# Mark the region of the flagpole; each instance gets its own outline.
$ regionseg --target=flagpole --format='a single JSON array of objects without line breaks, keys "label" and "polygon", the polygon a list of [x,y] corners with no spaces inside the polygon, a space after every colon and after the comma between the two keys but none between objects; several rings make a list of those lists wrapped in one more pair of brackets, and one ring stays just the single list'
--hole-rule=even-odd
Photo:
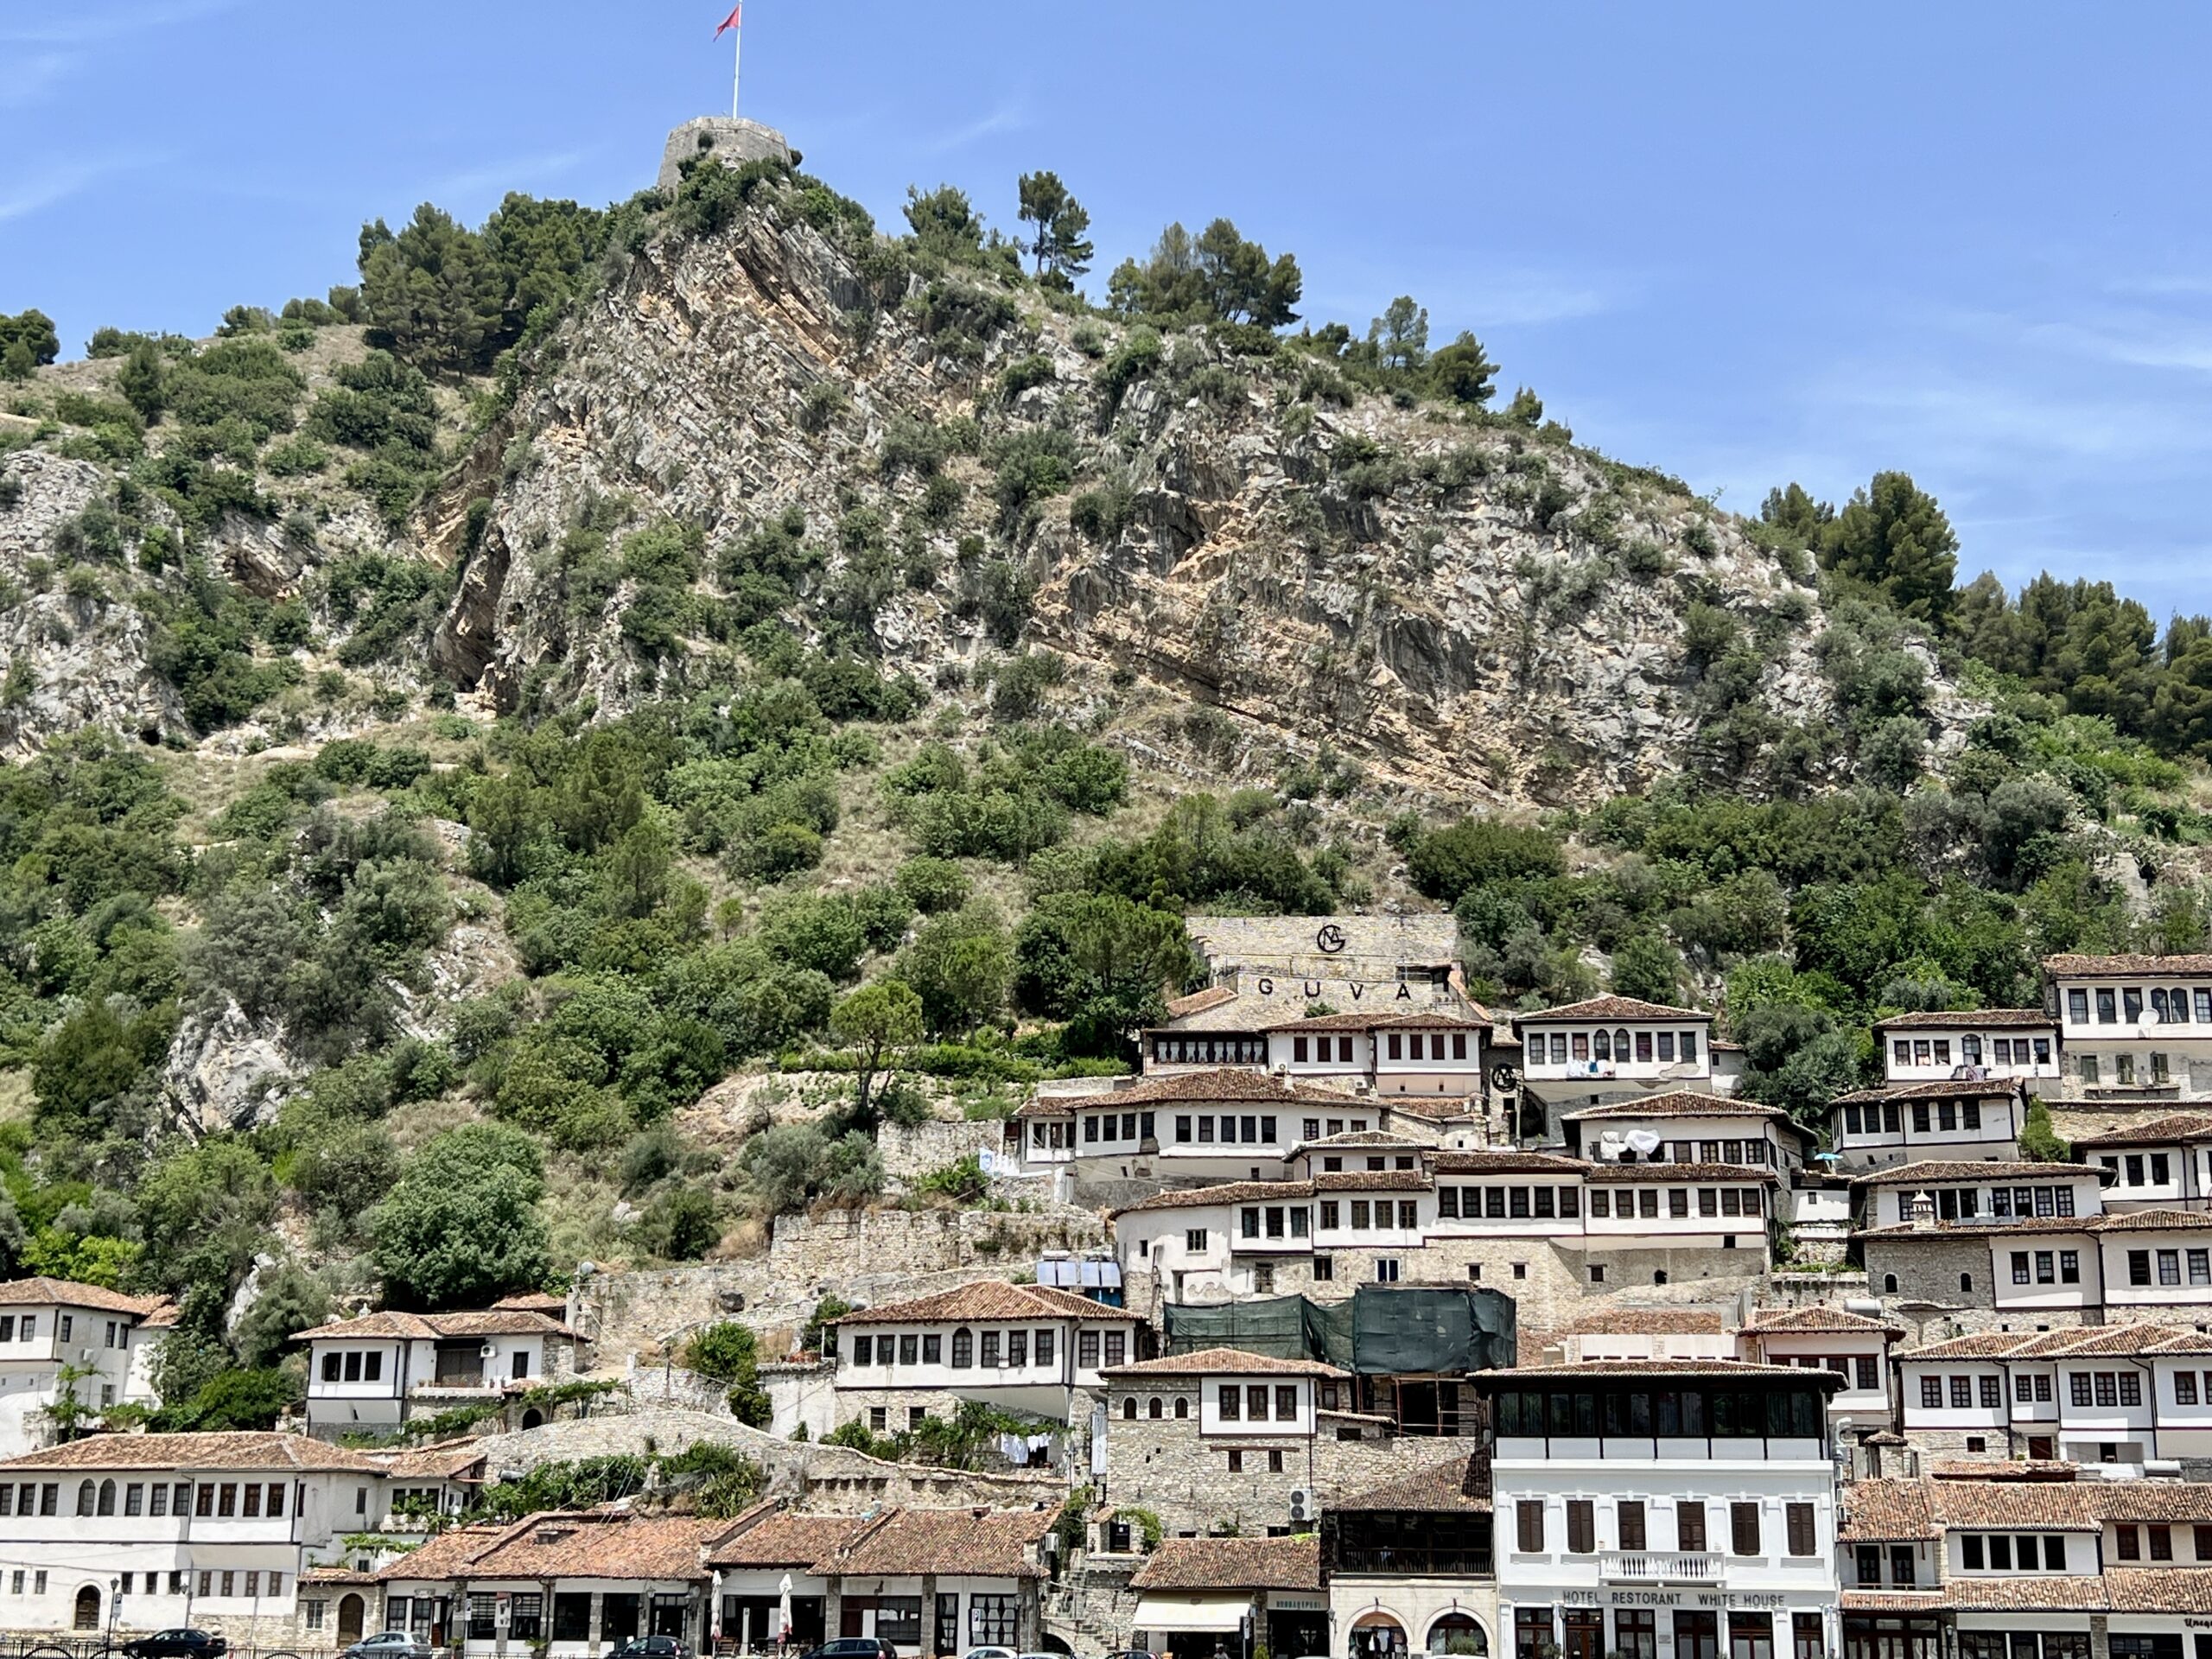
[{"label": "flagpole", "polygon": [[734,32],[733,81],[733,95],[732,115],[734,120],[739,116],[739,78],[741,63],[741,24]]}]

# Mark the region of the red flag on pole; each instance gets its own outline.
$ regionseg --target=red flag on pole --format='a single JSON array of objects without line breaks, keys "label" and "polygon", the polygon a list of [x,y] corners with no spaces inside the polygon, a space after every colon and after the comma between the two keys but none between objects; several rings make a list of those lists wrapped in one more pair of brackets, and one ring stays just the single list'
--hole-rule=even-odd
[{"label": "red flag on pole", "polygon": [[721,33],[741,27],[741,0],[740,3],[733,8],[732,11],[716,29],[715,38],[718,40]]}]

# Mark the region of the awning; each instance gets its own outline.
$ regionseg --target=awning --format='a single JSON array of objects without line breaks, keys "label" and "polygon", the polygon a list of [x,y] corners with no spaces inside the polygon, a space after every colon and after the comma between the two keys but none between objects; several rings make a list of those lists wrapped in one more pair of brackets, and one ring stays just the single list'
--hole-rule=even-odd
[{"label": "awning", "polygon": [[1147,1595],[1140,1597],[1131,1624],[1135,1630],[1149,1632],[1197,1632],[1218,1633],[1236,1631],[1252,1608],[1250,1597]]}]

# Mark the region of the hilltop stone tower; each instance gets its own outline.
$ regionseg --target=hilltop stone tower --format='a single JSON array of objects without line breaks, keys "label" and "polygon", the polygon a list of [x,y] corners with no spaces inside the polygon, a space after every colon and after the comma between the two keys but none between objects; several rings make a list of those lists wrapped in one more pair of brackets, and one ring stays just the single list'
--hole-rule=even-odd
[{"label": "hilltop stone tower", "polygon": [[658,188],[665,192],[674,191],[681,181],[680,163],[696,156],[709,156],[725,165],[738,166],[754,160],[773,158],[795,164],[799,158],[779,131],[748,118],[709,116],[689,120],[674,129],[667,138],[657,181]]}]

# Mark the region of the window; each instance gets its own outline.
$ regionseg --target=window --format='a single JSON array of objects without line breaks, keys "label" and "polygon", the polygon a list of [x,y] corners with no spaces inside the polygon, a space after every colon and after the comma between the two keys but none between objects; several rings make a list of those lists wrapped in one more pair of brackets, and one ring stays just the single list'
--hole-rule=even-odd
[{"label": "window", "polygon": [[1854,1357],[1855,1375],[1855,1387],[1861,1391],[1869,1391],[1880,1387],[1878,1358],[1873,1356],[1859,1356]]},{"label": "window", "polygon": [[1354,1230],[1366,1230],[1370,1229],[1370,1204],[1366,1200],[1352,1200],[1349,1202],[1351,1228]]},{"label": "window", "polygon": [[1972,1378],[1963,1376],[1954,1376],[1949,1380],[1949,1403],[1954,1409],[1970,1408],[1973,1404]]},{"label": "window", "polygon": [[2003,1405],[2000,1377],[1990,1375],[1984,1375],[1979,1378],[1979,1389],[1980,1404],[1984,1408],[1995,1408]]},{"label": "window", "polygon": [[2139,1530],[2135,1525],[2123,1525],[2115,1527],[2116,1558],[2121,1560],[2133,1561],[2141,1560],[2141,1548]]},{"label": "window", "polygon": [[1676,1544],[1678,1550],[1687,1553],[1702,1553],[1707,1548],[1705,1506],[1700,1502],[1678,1502],[1675,1510]]},{"label": "window", "polygon": [[1730,1504],[1732,1553],[1739,1556],[1757,1556],[1762,1553],[1760,1533],[1760,1505],[1756,1502],[1736,1502]]},{"label": "window", "polygon": [[2129,1282],[2132,1287],[2148,1287],[2152,1282],[2149,1250],[2129,1250],[2127,1254]]},{"label": "window", "polygon": [[2150,1559],[2154,1561],[2171,1561],[2174,1559],[2171,1530],[2169,1526],[2155,1525],[2146,1528],[2146,1540]]},{"label": "window", "polygon": [[969,1643],[1014,1648],[1018,1638],[1018,1599],[1014,1595],[971,1592],[969,1598]]},{"label": "window", "polygon": [[2124,1407],[2138,1407],[2141,1405],[2141,1382],[2140,1374],[2133,1370],[2119,1374],[2119,1403]]},{"label": "window", "polygon": [[974,1362],[974,1338],[972,1332],[964,1327],[956,1329],[952,1335],[950,1366],[955,1369],[971,1369]]},{"label": "window", "polygon": [[899,1338],[899,1364],[911,1367],[918,1362],[919,1338],[917,1334],[901,1334]]},{"label": "window", "polygon": [[1218,1415],[1223,1421],[1238,1421],[1242,1420],[1243,1395],[1241,1384],[1224,1383],[1217,1387]]},{"label": "window", "polygon": [[1272,1263],[1262,1262],[1255,1265],[1252,1270],[1252,1289],[1255,1294],[1272,1294],[1274,1289],[1274,1268]]},{"label": "window", "polygon": [[1595,1552],[1594,1506],[1590,1499],[1568,1499],[1566,1504],[1567,1552],[1573,1554],[1590,1554]]},{"label": "window", "polygon": [[1333,1282],[1333,1257],[1324,1255],[1317,1255],[1313,1259],[1313,1274],[1316,1282]]},{"label": "window", "polygon": [[2116,1383],[2117,1378],[2114,1373],[2094,1373],[2095,1404],[2100,1407],[2113,1407],[2118,1403]]},{"label": "window", "polygon": [[871,1335],[861,1334],[853,1338],[853,1363],[856,1367],[871,1365],[874,1359],[874,1338]]},{"label": "window", "polygon": [[1243,1469],[1243,1452],[1240,1449],[1231,1449],[1227,1452],[1226,1465],[1228,1471],[1231,1473],[1242,1473]]},{"label": "window", "polygon": [[[1417,1200],[1399,1200],[1397,1207],[1398,1227],[1402,1230],[1412,1230],[1418,1227],[1418,1217]],[[1543,1189],[1544,1196],[1548,1197],[1548,1189]],[[1543,1213],[1549,1212],[1547,1205]]]},{"label": "window", "polygon": [[2010,1255],[2012,1282],[2017,1285],[2025,1285],[2031,1283],[2030,1263],[2030,1253],[2024,1251],[2013,1251]]},{"label": "window", "polygon": [[1921,1406],[1927,1409],[1940,1409],[1943,1402],[1942,1378],[1932,1375],[1923,1375],[1921,1379]]},{"label": "window", "polygon": [[1401,1262],[1395,1258],[1378,1258],[1376,1263],[1376,1281],[1379,1283],[1398,1283],[1401,1276]]},{"label": "window", "polygon": [[2090,1376],[2086,1373],[2069,1373],[2069,1404],[2075,1408],[2088,1408],[2092,1403]]},{"label": "window", "polygon": [[1187,1254],[1202,1254],[1207,1250],[1209,1234],[1205,1228],[1186,1229],[1185,1246]]},{"label": "window", "polygon": [[1521,1500],[1516,1504],[1516,1548],[1524,1553],[1536,1553],[1544,1550],[1544,1504],[1539,1500]]},{"label": "window", "polygon": [[994,1330],[981,1333],[979,1358],[981,1366],[985,1369],[997,1369],[1000,1363],[1001,1332]]},{"label": "window", "polygon": [[1814,1506],[1808,1503],[1789,1503],[1785,1505],[1785,1515],[1788,1554],[1802,1559],[1816,1554]]},{"label": "window", "polygon": [[2061,1282],[2071,1284],[2080,1282],[2079,1252],[2075,1250],[2063,1250],[2059,1253]]},{"label": "window", "polygon": [[877,1406],[869,1408],[869,1427],[872,1432],[883,1433],[887,1428],[887,1407]]},{"label": "window", "polygon": [[2197,1380],[2195,1371],[2183,1370],[2174,1374],[2176,1403],[2193,1405],[2198,1403]]},{"label": "window", "polygon": [[1056,1332],[1050,1328],[1037,1330],[1034,1333],[1035,1361],[1040,1366],[1047,1366],[1055,1363],[1056,1344]]},{"label": "window", "polygon": [[1079,1332],[1077,1338],[1077,1364],[1080,1369],[1096,1370],[1100,1362],[1100,1333],[1094,1330],[1085,1330]]},{"label": "window", "polygon": [[2181,1281],[2179,1252],[2176,1249],[2160,1249],[2156,1252],[2158,1279],[2159,1286],[2178,1286]]}]

